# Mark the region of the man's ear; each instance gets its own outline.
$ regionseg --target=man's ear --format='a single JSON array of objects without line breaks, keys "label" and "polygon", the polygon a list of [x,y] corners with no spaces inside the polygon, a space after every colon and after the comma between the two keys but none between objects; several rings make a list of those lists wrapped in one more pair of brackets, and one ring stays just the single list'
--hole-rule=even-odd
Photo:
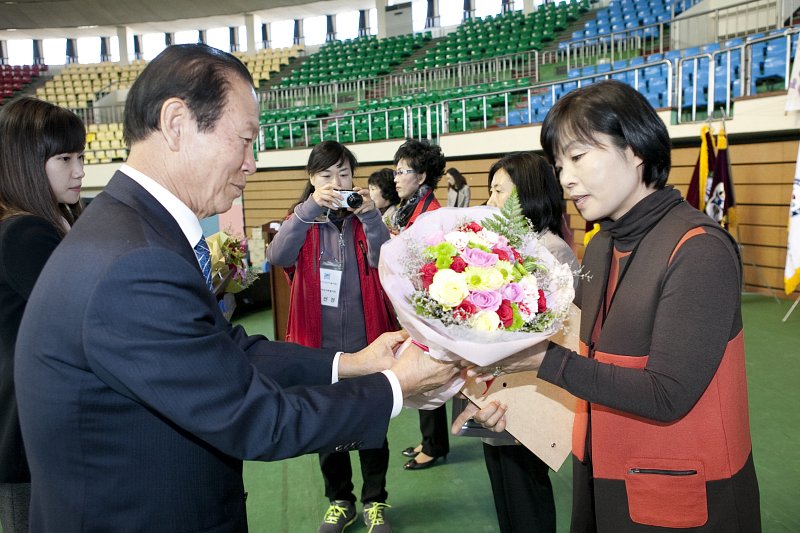
[{"label": "man's ear", "polygon": [[162,105],[160,116],[160,129],[162,136],[170,150],[175,152],[179,151],[182,136],[186,134],[186,129],[191,121],[192,115],[184,100],[176,97],[167,99]]}]

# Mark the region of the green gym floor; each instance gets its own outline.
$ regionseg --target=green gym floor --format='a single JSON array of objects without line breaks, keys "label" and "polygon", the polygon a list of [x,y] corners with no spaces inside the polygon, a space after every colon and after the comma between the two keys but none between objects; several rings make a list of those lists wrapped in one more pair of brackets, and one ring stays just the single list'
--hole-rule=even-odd
[{"label": "green gym floor", "polygon": [[[743,300],[751,424],[755,462],[760,485],[763,532],[771,533],[800,531],[800,434],[800,306],[785,323],[780,321],[793,302],[760,295],[744,294]],[[489,482],[484,465],[480,439],[468,437],[451,437],[451,450],[446,462],[424,471],[408,472],[401,468],[406,459],[399,453],[403,448],[417,444],[419,440],[417,411],[404,410],[390,425],[388,436],[391,454],[387,483],[390,508],[386,514],[396,532],[451,533],[498,532]],[[315,533],[327,506],[316,454],[273,463],[247,462],[244,469],[250,530],[255,533],[277,532],[288,533]],[[551,473],[556,499],[559,532],[568,532],[571,501],[571,476],[569,459],[557,473]],[[272,334],[271,312],[265,311],[248,315],[238,320],[250,333]],[[357,454],[351,454],[357,496],[361,485]],[[347,529],[348,533],[367,530],[362,522],[358,521]]]}]

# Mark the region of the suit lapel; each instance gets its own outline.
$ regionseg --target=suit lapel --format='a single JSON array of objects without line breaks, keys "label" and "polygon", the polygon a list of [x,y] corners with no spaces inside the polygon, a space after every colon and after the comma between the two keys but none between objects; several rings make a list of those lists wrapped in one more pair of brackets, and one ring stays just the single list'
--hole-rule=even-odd
[{"label": "suit lapel", "polygon": [[147,190],[122,172],[117,171],[107,185],[103,192],[111,196],[140,214],[143,220],[153,228],[163,240],[163,246],[173,250],[181,255],[196,266],[201,273],[194,251],[185,238],[183,232],[175,219]]}]

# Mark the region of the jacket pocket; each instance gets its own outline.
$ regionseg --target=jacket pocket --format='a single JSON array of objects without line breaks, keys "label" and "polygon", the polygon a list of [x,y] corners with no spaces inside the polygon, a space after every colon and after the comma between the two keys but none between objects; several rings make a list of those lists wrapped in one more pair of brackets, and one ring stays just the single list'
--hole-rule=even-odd
[{"label": "jacket pocket", "polygon": [[700,527],[708,521],[706,481],[702,462],[689,460],[653,459],[631,459],[626,464],[625,481],[630,518],[636,523],[653,526],[679,528]]}]

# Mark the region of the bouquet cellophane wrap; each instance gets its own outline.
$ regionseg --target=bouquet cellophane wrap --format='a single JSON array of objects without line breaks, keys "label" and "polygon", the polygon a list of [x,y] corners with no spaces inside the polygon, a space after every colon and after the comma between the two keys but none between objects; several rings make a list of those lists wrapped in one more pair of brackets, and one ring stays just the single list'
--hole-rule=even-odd
[{"label": "bouquet cellophane wrap", "polygon": [[[535,371],[508,374],[502,374],[487,387],[487,383],[477,383],[472,379],[467,381],[461,392],[471,401],[479,407],[484,407],[493,401],[497,401],[508,406],[506,414],[506,431],[535,454],[553,470],[557,472],[570,453],[576,399],[564,389],[538,378]],[[578,337],[580,318],[580,310],[572,304],[569,316],[562,330],[550,339],[555,342],[574,351],[578,351]]]},{"label": "bouquet cellophane wrap", "polygon": [[[497,331],[487,333],[473,330],[466,326],[444,326],[440,321],[418,315],[409,299],[415,290],[407,270],[408,258],[412,249],[423,249],[438,235],[452,231],[462,224],[472,221],[478,222],[500,212],[497,208],[485,206],[467,208],[443,208],[420,215],[411,227],[384,244],[381,249],[379,271],[382,285],[393,306],[400,323],[409,333],[413,339],[427,346],[432,357],[448,361],[464,359],[479,366],[489,366],[547,339],[561,329],[562,321],[556,321],[550,330],[542,333]],[[418,396],[405,399],[404,406],[420,409],[433,409],[441,405],[459,391],[464,386],[464,379],[456,377],[444,386]],[[553,272],[560,264],[532,233],[530,238],[518,249],[523,255],[536,257]],[[574,294],[571,283],[568,289],[545,289],[547,301],[563,309],[565,319]]]}]

